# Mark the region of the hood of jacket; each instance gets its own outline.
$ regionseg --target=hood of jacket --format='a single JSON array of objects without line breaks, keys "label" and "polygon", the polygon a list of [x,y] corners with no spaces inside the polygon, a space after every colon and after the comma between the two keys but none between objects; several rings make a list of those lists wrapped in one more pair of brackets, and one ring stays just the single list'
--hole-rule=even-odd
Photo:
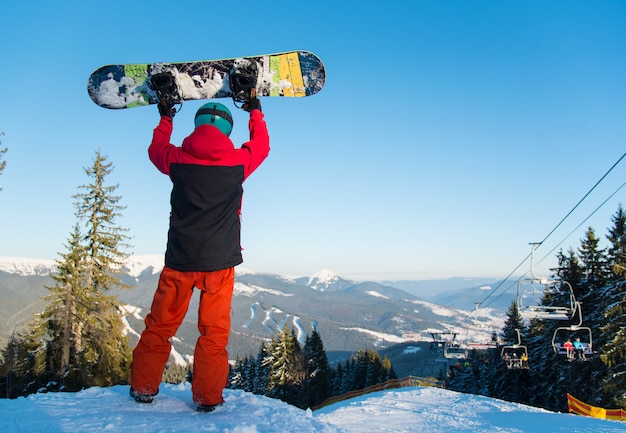
[{"label": "hood of jacket", "polygon": [[183,151],[199,159],[210,160],[218,160],[230,157],[235,151],[234,145],[230,138],[223,133],[217,128],[211,125],[200,125],[183,141],[182,146]]}]

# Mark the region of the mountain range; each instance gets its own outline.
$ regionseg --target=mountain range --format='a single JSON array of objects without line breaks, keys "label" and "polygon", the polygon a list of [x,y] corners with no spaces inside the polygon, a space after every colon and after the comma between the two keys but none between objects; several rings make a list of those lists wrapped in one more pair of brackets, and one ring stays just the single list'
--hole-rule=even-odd
[{"label": "mountain range", "polygon": [[[232,306],[232,320],[229,350],[231,357],[251,355],[256,356],[263,341],[275,336],[287,325],[296,331],[301,344],[314,328],[319,332],[330,360],[339,360],[360,349],[373,348],[381,351],[400,345],[402,354],[418,352],[431,346],[433,341],[432,333],[446,333],[461,341],[483,343],[502,327],[506,309],[512,300],[510,296],[497,307],[474,310],[474,302],[483,297],[492,280],[462,279],[423,282],[415,281],[357,282],[328,270],[322,270],[310,276],[292,279],[273,274],[259,273],[238,266]],[[45,287],[55,285],[50,275],[54,270],[55,261],[0,257],[0,344],[5,345],[12,332],[30,321],[45,305],[42,299],[48,292]],[[132,256],[127,263],[128,273],[122,280],[133,288],[113,291],[124,306],[128,334],[133,347],[143,328],[143,320],[149,309],[163,263],[163,256]],[[173,341],[172,360],[180,363],[191,358],[197,336],[196,317],[199,296],[196,290],[185,320]],[[414,288],[427,285],[426,296],[416,296]]]}]

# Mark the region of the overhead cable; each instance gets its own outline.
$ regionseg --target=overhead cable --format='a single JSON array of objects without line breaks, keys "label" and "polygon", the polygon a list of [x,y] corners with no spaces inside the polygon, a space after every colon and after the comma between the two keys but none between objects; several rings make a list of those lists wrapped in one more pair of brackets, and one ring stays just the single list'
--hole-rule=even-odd
[{"label": "overhead cable", "polygon": [[[578,202],[544,238],[541,242],[539,242],[537,247],[541,246],[565,221],[597,187],[613,170],[626,156],[625,152]],[[493,289],[489,293],[482,301],[478,302],[479,307],[496,292],[531,256],[529,253],[509,274]],[[542,261],[550,254],[576,230],[615,195],[622,188],[626,185],[626,183],[623,184],[614,192],[599,206],[589,215],[565,238],[545,256],[539,261]],[[508,291],[513,285],[513,284],[492,301],[494,301]]]}]

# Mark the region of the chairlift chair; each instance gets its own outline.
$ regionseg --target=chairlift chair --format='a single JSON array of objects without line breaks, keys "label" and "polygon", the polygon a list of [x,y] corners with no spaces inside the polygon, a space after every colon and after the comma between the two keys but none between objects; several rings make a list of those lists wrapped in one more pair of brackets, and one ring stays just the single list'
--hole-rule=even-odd
[{"label": "chairlift chair", "polygon": [[449,332],[439,332],[431,331],[431,335],[433,339],[431,343],[431,350],[436,349],[434,350],[445,348],[446,344],[447,344],[456,340],[457,333]]},{"label": "chairlift chair", "polygon": [[[552,282],[544,286],[544,292],[553,292],[567,295],[567,301],[560,305],[556,306],[534,305],[524,306],[523,303],[524,294],[521,294],[521,280],[518,284],[518,294],[517,301],[519,314],[524,319],[559,320],[571,320],[576,311],[576,302],[571,285],[567,281],[562,281],[560,285],[560,289],[556,289],[556,282]],[[532,280],[535,285],[537,280]],[[536,289],[533,285],[533,293]],[[560,290],[566,287],[566,291]]]},{"label": "chairlift chair", "polygon": [[529,369],[528,358],[528,352],[527,347],[521,344],[521,339],[519,329],[516,329],[517,335],[517,343],[503,346],[501,353],[501,357],[508,369],[516,370],[525,369]]},{"label": "chairlift chair", "polygon": [[[568,361],[581,360],[588,360],[593,354],[593,341],[592,332],[589,327],[582,326],[582,311],[579,303],[577,303],[577,309],[579,313],[579,320],[578,324],[569,326],[559,327],[555,330],[552,340],[552,345],[554,352],[558,355],[565,356]],[[581,346],[581,350],[577,350],[574,343],[568,348],[565,342],[567,341],[574,342],[578,340]]]},{"label": "chairlift chair", "polygon": [[487,341],[475,342],[468,342],[468,345],[470,350],[483,350],[496,349],[499,345],[500,344],[498,339],[497,338],[493,338]]},{"label": "chairlift chair", "polygon": [[[494,349],[498,347],[499,343],[496,330],[493,330],[490,340],[478,341],[468,341],[467,344],[470,350],[483,350]],[[486,323],[483,323],[478,320],[478,310],[482,302],[475,302],[475,309],[473,313],[474,317],[473,321],[475,325],[481,328],[489,327],[493,326]]]},{"label": "chairlift chair", "polygon": [[469,349],[463,346],[457,342],[453,341],[445,344],[444,349],[444,357],[448,359],[468,359]]},{"label": "chairlift chair", "polygon": [[[556,285],[560,282],[537,277],[534,273],[534,252],[539,243],[531,243],[532,247],[530,265],[530,272],[531,278],[518,281],[517,294],[517,305],[520,316],[524,319],[559,320],[571,320],[575,313],[576,301],[571,285],[565,281],[561,281],[559,286]],[[525,293],[522,293],[521,286],[523,282],[530,283],[532,293],[536,294],[537,290],[536,285],[541,285],[543,288],[543,292],[565,294],[567,295],[567,301],[560,305],[554,306],[532,305],[534,306],[524,306],[522,301]]]}]

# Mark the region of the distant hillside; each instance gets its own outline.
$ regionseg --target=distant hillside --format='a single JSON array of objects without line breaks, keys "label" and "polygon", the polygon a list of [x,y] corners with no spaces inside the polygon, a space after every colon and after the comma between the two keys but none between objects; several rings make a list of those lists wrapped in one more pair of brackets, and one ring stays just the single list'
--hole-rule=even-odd
[{"label": "distant hillside", "polygon": [[[492,332],[502,324],[504,311],[484,309],[478,319],[471,309],[457,309],[422,300],[416,296],[392,285],[373,282],[355,282],[325,270],[314,275],[293,280],[278,275],[257,273],[243,268],[237,270],[235,292],[232,305],[232,325],[229,351],[232,357],[239,355],[256,355],[262,342],[274,336],[286,325],[296,330],[302,343],[313,328],[319,331],[330,358],[341,359],[358,349],[373,348],[381,350],[416,339],[429,343],[431,332],[456,332],[460,338],[476,341],[486,341]],[[52,263],[9,263],[6,257],[0,267],[13,272],[0,271],[0,322],[2,326],[0,342],[4,345],[13,330],[29,322],[44,306],[41,298],[47,294],[45,287],[55,284],[49,274],[52,270]],[[123,280],[134,288],[126,290],[119,290],[114,293],[122,303],[130,306],[125,317],[133,346],[143,328],[143,320],[149,309],[162,265],[162,258],[155,256],[139,256],[131,258],[128,275]],[[183,359],[192,355],[198,333],[196,319],[199,295],[195,292],[187,316],[173,343],[176,355]]]}]

